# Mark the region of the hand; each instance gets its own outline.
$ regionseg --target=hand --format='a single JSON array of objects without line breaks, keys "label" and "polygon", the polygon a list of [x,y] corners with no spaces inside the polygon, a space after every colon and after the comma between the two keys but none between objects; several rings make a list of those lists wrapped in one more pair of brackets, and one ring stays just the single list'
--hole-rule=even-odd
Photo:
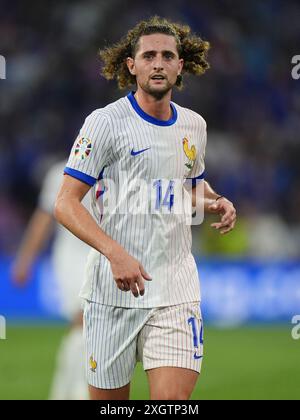
[{"label": "hand", "polygon": [[151,278],[150,275],[146,272],[141,264],[134,258],[127,253],[121,246],[117,245],[109,258],[114,279],[119,289],[126,292],[131,290],[131,291],[136,298],[140,295],[143,296],[145,292],[144,283],[144,279],[150,282]]},{"label": "hand", "polygon": [[11,277],[14,284],[19,287],[24,287],[26,286],[31,275],[31,269],[27,264],[23,262],[18,261],[12,266],[11,271]]},{"label": "hand", "polygon": [[220,222],[216,223],[212,223],[211,226],[220,231],[221,234],[225,234],[229,232],[234,228],[236,221],[236,210],[233,205],[233,203],[228,200],[224,197],[219,198],[221,199],[216,200],[208,206],[208,211],[212,213],[216,213],[222,216]]}]

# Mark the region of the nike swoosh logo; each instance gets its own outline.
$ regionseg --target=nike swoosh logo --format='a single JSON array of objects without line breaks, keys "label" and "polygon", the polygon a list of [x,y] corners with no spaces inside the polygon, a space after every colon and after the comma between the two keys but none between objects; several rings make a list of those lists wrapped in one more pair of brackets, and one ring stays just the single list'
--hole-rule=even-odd
[{"label": "nike swoosh logo", "polygon": [[195,360],[203,358],[203,356],[198,356],[196,352],[194,354],[194,359],[197,359]]},{"label": "nike swoosh logo", "polygon": [[150,147],[137,151],[134,151],[132,148],[131,152],[131,155],[134,156],[138,155],[150,149]]}]

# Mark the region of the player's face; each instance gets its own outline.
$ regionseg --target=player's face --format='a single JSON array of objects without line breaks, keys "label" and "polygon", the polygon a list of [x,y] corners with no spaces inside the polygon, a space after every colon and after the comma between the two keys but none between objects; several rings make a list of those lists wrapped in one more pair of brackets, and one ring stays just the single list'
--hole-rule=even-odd
[{"label": "player's face", "polygon": [[178,76],[181,73],[183,65],[183,60],[179,58],[175,37],[162,34],[152,34],[143,36],[139,40],[137,52],[134,58],[128,58],[127,63],[130,73],[136,76],[137,86],[154,97],[161,98],[169,92],[175,84]]}]

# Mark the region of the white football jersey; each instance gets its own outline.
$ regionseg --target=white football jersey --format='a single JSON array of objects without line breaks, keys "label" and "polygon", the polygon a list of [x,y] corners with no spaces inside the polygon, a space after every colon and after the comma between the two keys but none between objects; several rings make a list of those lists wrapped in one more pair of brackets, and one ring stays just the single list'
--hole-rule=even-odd
[{"label": "white football jersey", "polygon": [[145,296],[136,298],[129,292],[124,292],[118,289],[113,277],[109,260],[103,255],[93,249],[89,255],[84,285],[81,291],[81,297],[99,303],[121,307],[132,307],[149,308],[172,305],[200,300],[200,287],[197,269],[191,250],[192,239],[191,226],[186,223],[186,217],[181,210],[181,203],[186,203],[189,196],[186,186],[188,180],[195,179],[202,180],[204,176],[204,158],[206,142],[206,124],[203,118],[194,112],[171,102],[172,116],[169,121],[161,121],[145,113],[135,100],[134,92],[101,109],[97,109],[88,116],[75,142],[64,172],[94,187],[91,196],[91,212],[103,231],[122,246],[131,255],[140,261],[146,271],[151,277],[153,281],[145,281]]}]

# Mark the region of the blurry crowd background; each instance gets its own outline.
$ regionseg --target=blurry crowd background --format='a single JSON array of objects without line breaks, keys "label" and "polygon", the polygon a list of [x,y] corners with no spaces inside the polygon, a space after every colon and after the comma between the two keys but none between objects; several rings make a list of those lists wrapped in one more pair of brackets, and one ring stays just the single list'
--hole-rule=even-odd
[{"label": "blurry crowd background", "polygon": [[206,164],[206,179],[222,194],[229,197],[236,205],[239,215],[237,229],[227,238],[220,237],[209,228],[209,220],[200,228],[194,228],[194,250],[197,254],[288,258],[300,258],[300,81],[291,79],[292,57],[300,53],[300,3],[295,0],[281,1],[277,0],[244,2],[225,0],[198,1],[190,0],[151,0],[125,0],[48,1],[32,2],[0,0],[0,52],[7,60],[7,79],[0,82],[0,254],[14,254],[36,200],[46,170],[58,159],[68,156],[70,148],[87,114],[126,94],[118,91],[116,83],[107,81],[99,75],[101,64],[97,57],[98,49],[117,41],[138,21],[156,14],[190,25],[193,31],[212,43],[209,58],[211,69],[201,78],[185,77],[185,90],[174,94],[173,100],[200,113],[206,119],[208,126],[208,140]]}]

